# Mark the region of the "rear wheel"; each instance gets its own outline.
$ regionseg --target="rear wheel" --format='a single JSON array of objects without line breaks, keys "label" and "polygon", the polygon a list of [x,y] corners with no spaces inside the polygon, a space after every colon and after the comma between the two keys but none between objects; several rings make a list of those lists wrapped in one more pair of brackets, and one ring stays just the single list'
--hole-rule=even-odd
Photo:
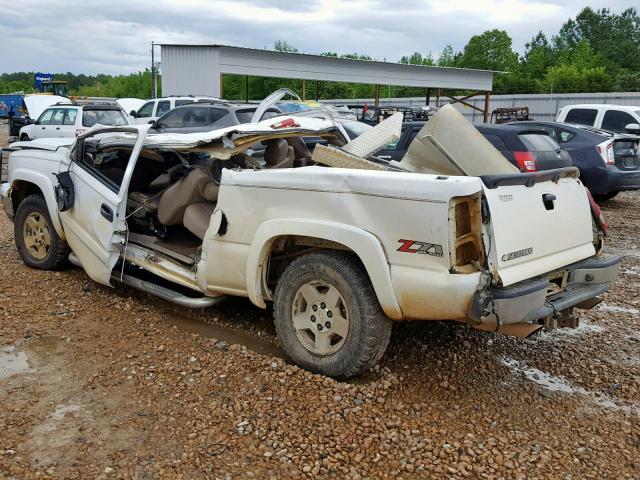
[{"label": "rear wheel", "polygon": [[352,255],[340,252],[311,253],[297,259],[286,268],[277,285],[274,301],[275,326],[281,343],[286,353],[295,363],[308,370],[334,377],[347,378],[361,374],[375,365],[384,353],[389,341],[392,323],[383,312],[364,268]]},{"label": "rear wheel", "polygon": [[16,214],[14,229],[15,242],[19,254],[24,263],[30,267],[47,270],[59,269],[67,264],[69,249],[65,241],[60,238],[54,228],[44,198],[39,195],[30,195],[19,204]]},{"label": "rear wheel", "polygon": [[607,201],[614,198],[615,197],[621,192],[617,191],[613,191],[605,194],[603,194],[593,195],[594,199],[598,201],[599,202]]}]

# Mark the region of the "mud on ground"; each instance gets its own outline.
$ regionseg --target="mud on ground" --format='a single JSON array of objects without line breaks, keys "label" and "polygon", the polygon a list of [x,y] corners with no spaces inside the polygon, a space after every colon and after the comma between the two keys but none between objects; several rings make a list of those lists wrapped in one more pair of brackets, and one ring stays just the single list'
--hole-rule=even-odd
[{"label": "mud on ground", "polygon": [[521,340],[482,332],[454,323],[397,323],[387,354],[372,372],[351,382],[341,382],[308,373],[286,362],[277,344],[270,311],[262,311],[243,299],[232,299],[206,311],[188,311],[124,287],[109,289],[92,284],[79,269],[48,273],[29,269],[20,262],[13,241],[13,225],[0,213],[0,478],[177,478],[264,479],[301,478],[405,479],[424,478],[640,478],[640,231],[639,194],[622,194],[603,208],[612,228],[607,249],[625,256],[621,276],[599,307],[581,315],[581,327]]}]

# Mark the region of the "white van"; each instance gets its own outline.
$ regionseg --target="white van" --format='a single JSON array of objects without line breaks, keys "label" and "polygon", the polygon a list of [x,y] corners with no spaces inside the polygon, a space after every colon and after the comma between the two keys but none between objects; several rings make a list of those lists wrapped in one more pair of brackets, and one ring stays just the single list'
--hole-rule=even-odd
[{"label": "white van", "polygon": [[571,105],[563,107],[559,110],[556,118],[556,122],[570,123],[591,126],[618,133],[627,133],[640,134],[640,106],[625,106],[609,104],[582,104],[578,105]]}]

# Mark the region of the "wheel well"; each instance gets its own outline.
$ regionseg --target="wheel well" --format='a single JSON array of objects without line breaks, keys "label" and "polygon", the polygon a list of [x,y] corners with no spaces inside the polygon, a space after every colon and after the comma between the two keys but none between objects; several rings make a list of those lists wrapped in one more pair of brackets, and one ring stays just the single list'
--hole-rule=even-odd
[{"label": "wheel well", "polygon": [[14,212],[16,212],[21,202],[27,197],[34,194],[38,194],[44,197],[43,193],[39,187],[33,183],[22,180],[17,180],[13,183],[13,187],[11,196],[13,204]]},{"label": "wheel well", "polygon": [[308,253],[326,250],[335,250],[344,251],[350,253],[361,262],[356,253],[348,247],[340,243],[325,239],[319,238],[295,235],[284,235],[272,239],[269,251],[265,258],[266,262],[265,277],[263,281],[266,287],[265,292],[272,298],[277,282],[286,268],[295,258]]}]

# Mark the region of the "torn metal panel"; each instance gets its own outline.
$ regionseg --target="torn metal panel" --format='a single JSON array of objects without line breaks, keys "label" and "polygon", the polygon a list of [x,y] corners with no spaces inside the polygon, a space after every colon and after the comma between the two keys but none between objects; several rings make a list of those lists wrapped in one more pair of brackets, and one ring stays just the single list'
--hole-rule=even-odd
[{"label": "torn metal panel", "polygon": [[366,157],[378,150],[388,143],[398,140],[400,138],[403,119],[403,114],[398,112],[377,125],[372,129],[359,136],[342,147],[343,150],[351,154],[362,157]]},{"label": "torn metal panel", "polygon": [[312,160],[317,163],[338,168],[364,169],[371,170],[388,170],[382,165],[378,164],[357,156],[336,148],[317,144],[312,155]]},{"label": "torn metal panel", "polygon": [[414,172],[447,175],[459,175],[476,176],[519,173],[518,169],[514,166],[470,123],[453,107],[449,105],[445,105],[427,122],[410,145],[407,153],[403,158],[399,165],[407,170]]}]

